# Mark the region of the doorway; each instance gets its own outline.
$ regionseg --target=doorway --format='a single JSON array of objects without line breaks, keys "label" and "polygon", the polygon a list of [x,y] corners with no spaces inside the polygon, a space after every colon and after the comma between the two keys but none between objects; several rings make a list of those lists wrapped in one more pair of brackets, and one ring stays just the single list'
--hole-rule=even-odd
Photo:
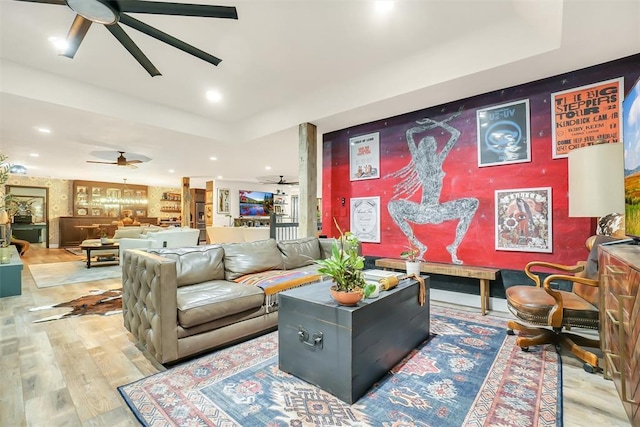
[{"label": "doorway", "polygon": [[25,240],[31,243],[38,244],[42,244],[44,247],[49,248],[49,227],[48,210],[49,202],[48,187],[38,187],[11,185],[6,185],[6,193],[13,196],[11,224],[12,235],[21,240]]}]

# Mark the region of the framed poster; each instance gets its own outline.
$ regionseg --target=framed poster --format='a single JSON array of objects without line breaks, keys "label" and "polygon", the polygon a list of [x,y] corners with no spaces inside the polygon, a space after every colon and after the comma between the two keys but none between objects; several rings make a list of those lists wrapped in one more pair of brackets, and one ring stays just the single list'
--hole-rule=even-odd
[{"label": "framed poster", "polygon": [[477,131],[478,167],[516,163],[531,162],[530,116],[529,99],[508,103],[477,110]]},{"label": "framed poster", "polygon": [[551,187],[538,188],[499,190],[495,190],[495,246],[496,250],[552,253],[552,200]]},{"label": "framed poster", "polygon": [[624,81],[622,77],[593,84],[554,93],[551,94],[552,116],[552,147],[554,159],[567,157],[570,150],[593,144],[597,139],[603,139],[608,143],[621,142],[621,131],[622,103],[624,95]]},{"label": "framed poster", "polygon": [[357,236],[361,242],[367,242],[380,243],[380,196],[373,197],[351,198],[350,203],[351,210],[350,221],[350,231]]},{"label": "framed poster", "polygon": [[217,213],[222,214],[226,214],[230,213],[230,191],[227,187],[226,189],[220,188],[218,190],[217,209]]},{"label": "framed poster", "polygon": [[350,161],[350,180],[354,181],[380,178],[379,161],[380,163],[379,140],[379,132],[354,137],[349,139]]}]

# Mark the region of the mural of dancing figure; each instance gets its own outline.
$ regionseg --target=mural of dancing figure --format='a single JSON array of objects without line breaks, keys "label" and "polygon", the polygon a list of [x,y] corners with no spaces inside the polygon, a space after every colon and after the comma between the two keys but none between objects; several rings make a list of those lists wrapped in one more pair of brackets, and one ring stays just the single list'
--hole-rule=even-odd
[{"label": "mural of dancing figure", "polygon": [[[445,173],[442,168],[444,161],[460,135],[460,131],[447,123],[460,114],[459,112],[444,120],[438,121],[427,118],[416,121],[417,125],[406,131],[406,138],[412,159],[406,166],[389,176],[402,179],[394,188],[394,194],[387,207],[393,220],[414,245],[420,249],[419,257],[423,258],[428,246],[416,238],[410,223],[419,224],[438,224],[448,220],[459,219],[454,240],[447,248],[453,263],[458,264],[464,263],[457,256],[457,251],[467,231],[471,221],[479,205],[478,199],[472,198],[462,198],[441,203],[440,200]],[[417,144],[413,135],[438,128],[450,133],[450,138],[439,152],[436,138],[430,135],[424,136]],[[422,196],[419,203],[407,200],[421,188]]]}]

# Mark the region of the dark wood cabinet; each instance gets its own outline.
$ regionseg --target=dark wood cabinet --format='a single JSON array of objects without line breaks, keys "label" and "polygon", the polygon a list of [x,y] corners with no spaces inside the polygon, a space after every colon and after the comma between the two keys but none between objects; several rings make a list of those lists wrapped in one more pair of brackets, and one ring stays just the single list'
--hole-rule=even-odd
[{"label": "dark wood cabinet", "polygon": [[[115,218],[105,217],[59,217],[59,230],[60,240],[59,247],[70,247],[79,246],[82,241],[87,239],[100,238],[99,228],[107,229],[108,236],[111,237],[118,225],[112,224]],[[158,217],[138,218],[139,223],[158,224]]]},{"label": "dark wood cabinet", "polygon": [[601,343],[604,356],[604,377],[613,380],[632,425],[640,427],[640,343],[639,338],[640,330],[640,247],[639,245],[622,245],[599,246],[600,298]]}]

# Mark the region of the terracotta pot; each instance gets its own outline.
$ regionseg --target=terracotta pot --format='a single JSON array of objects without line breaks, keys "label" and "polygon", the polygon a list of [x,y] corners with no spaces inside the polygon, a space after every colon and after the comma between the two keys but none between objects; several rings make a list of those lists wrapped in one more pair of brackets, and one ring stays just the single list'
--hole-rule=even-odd
[{"label": "terracotta pot", "polygon": [[330,291],[332,296],[338,304],[346,306],[355,306],[361,300],[363,296],[363,292],[361,290],[357,291],[347,292],[341,291],[337,291],[334,284],[330,289]]}]

